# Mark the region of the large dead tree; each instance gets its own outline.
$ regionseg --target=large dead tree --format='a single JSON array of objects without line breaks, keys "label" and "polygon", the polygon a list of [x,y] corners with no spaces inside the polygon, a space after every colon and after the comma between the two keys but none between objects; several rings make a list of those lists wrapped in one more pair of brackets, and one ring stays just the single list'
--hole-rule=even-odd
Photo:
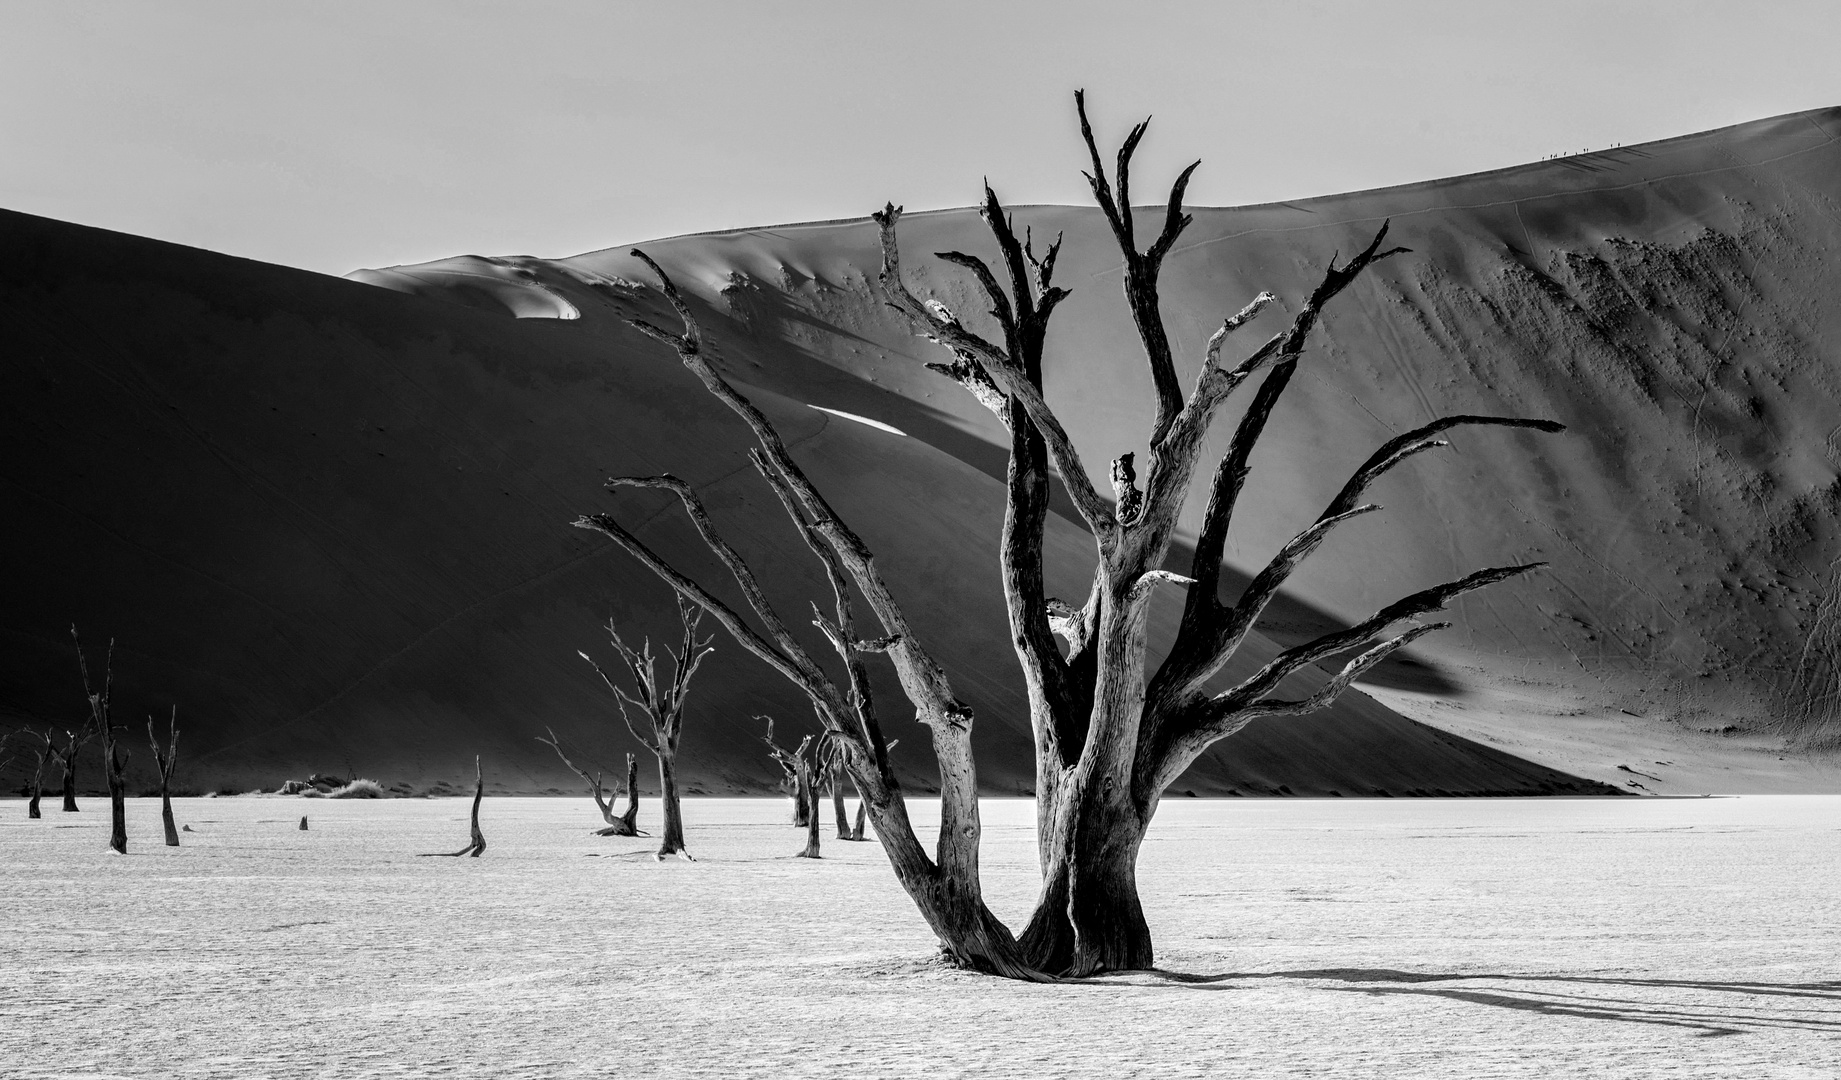
[{"label": "large dead tree", "polygon": [[77,653],[81,678],[90,713],[89,727],[100,736],[111,809],[111,834],[109,848],[119,854],[126,854],[124,759],[109,714],[112,689],[112,663],[113,639],[109,644],[106,655],[104,676],[100,690],[92,687],[88,673],[87,664],[74,624],[71,630]]},{"label": "large dead tree", "polygon": [[176,705],[169,716],[169,736],[163,748],[157,737],[153,717],[148,716],[148,734],[158,775],[163,827],[166,846],[178,847],[180,843],[170,800],[170,779],[176,766],[178,730],[176,726]]},{"label": "large dead tree", "polygon": [[626,785],[627,805],[624,812],[617,815],[614,811],[614,801],[619,793],[606,789],[602,773],[592,775],[569,760],[552,728],[545,727],[549,738],[537,737],[538,742],[551,746],[566,766],[588,784],[593,799],[605,822],[605,827],[594,832],[598,836],[639,836],[636,821],[638,809],[637,778],[637,757],[631,754],[626,755]]},{"label": "large dead tree", "polygon": [[[661,842],[656,858],[674,854],[691,859],[686,847],[675,770],[682,729],[683,711],[691,680],[705,657],[713,650],[712,638],[698,639],[697,632],[703,613],[680,596],[678,602],[682,634],[681,645],[675,652],[666,647],[674,662],[670,681],[660,682],[648,637],[637,651],[626,645],[611,620],[605,628],[637,691],[637,696],[626,691],[583,651],[579,653],[594,669],[614,695],[621,716],[630,733],[658,758],[663,818]],[[642,482],[640,486],[666,486],[682,483],[668,477]],[[634,722],[635,710],[648,720],[643,727]]]},{"label": "large dead tree", "polygon": [[[1532,570],[1540,564],[1496,566],[1410,594],[1347,628],[1292,646],[1229,687],[1213,686],[1289,576],[1337,526],[1378,509],[1361,498],[1378,477],[1420,452],[1447,445],[1439,435],[1459,425],[1561,430],[1550,421],[1476,416],[1445,417],[1390,440],[1359,466],[1318,517],[1278,550],[1234,600],[1221,597],[1224,543],[1255,445],[1304,355],[1305,342],[1329,303],[1372,266],[1407,249],[1386,246],[1386,224],[1344,264],[1334,259],[1285,325],[1231,364],[1222,355],[1228,338],[1277,301],[1265,292],[1225,319],[1197,356],[1186,394],[1159,306],[1158,271],[1191,219],[1182,209],[1192,164],[1174,181],[1150,245],[1141,250],[1129,192],[1130,162],[1147,124],[1131,129],[1109,177],[1078,93],[1075,104],[1091,164],[1090,187],[1122,255],[1125,301],[1139,336],[1158,404],[1142,473],[1127,452],[1111,463],[1113,499],[1104,498],[1043,391],[1043,352],[1049,317],[1069,293],[1053,281],[1060,238],[1038,253],[987,185],[981,210],[998,254],[996,266],[962,251],[937,256],[971,275],[989,307],[982,334],[939,301],[916,296],[903,280],[894,205],[873,215],[883,253],[880,281],[889,303],[951,357],[938,365],[999,415],[1011,435],[1000,565],[1014,646],[1027,692],[1035,741],[1039,857],[1044,880],[1035,912],[1019,936],[994,917],[983,903],[978,871],[980,824],[969,709],[904,615],[866,544],[832,510],[766,417],[717,371],[691,308],[658,264],[639,251],[683,325],[681,334],[635,319],[636,328],[671,347],[709,391],[747,423],[759,445],[749,456],[828,575],[835,603],[814,619],[841,663],[841,679],[826,670],[769,602],[754,573],[718,532],[695,489],[671,476],[614,482],[671,492],[734,579],[754,616],[750,620],[652,551],[609,514],[586,515],[574,524],[606,535],[721,623],[740,644],[802,690],[839,743],[896,875],[955,962],[978,970],[1035,979],[1152,967],[1154,950],[1134,879],[1137,853],[1164,791],[1206,748],[1258,719],[1301,715],[1324,707],[1386,656],[1446,623],[1418,621],[1468,592]],[[917,841],[889,761],[864,666],[872,654],[887,658],[919,720],[930,728],[940,776],[941,826],[931,854]],[[1070,603],[1045,594],[1043,549],[1051,480],[1056,475],[1093,539],[1098,564],[1086,597]],[[1204,436],[1231,393],[1263,375],[1207,484],[1207,506],[1186,575],[1166,569],[1180,514],[1202,461]],[[1176,641],[1161,659],[1147,654],[1146,613],[1158,587],[1187,588]],[[1287,697],[1288,679],[1328,661],[1334,673]],[[858,627],[858,595],[873,623]]]}]

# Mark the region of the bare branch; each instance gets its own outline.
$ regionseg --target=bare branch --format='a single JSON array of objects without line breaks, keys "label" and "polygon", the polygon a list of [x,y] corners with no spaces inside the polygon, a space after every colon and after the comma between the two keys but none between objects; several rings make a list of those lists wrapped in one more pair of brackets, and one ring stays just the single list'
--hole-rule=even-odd
[{"label": "bare branch", "polygon": [[[771,605],[753,572],[739,554],[720,535],[700,498],[688,484],[675,476],[666,474],[654,477],[614,477],[607,482],[609,487],[627,486],[670,491],[678,497],[703,541],[728,569],[756,615],[766,627],[779,655],[802,673],[803,680],[822,678],[817,664],[792,635],[788,627]],[[720,620],[722,615],[704,604]]]},{"label": "bare branch", "polygon": [[1288,675],[1325,657],[1337,654],[1367,642],[1395,623],[1442,609],[1452,600],[1464,594],[1544,566],[1542,562],[1483,569],[1457,580],[1414,593],[1383,608],[1368,619],[1344,630],[1325,635],[1282,652],[1258,672],[1241,684],[1214,698],[1226,708],[1241,708],[1256,701],[1272,690]]},{"label": "bare branch", "polygon": [[1039,387],[1004,352],[923,303],[908,290],[901,277],[896,228],[902,209],[890,204],[872,216],[880,230],[883,264],[879,279],[892,305],[906,316],[920,333],[948,347],[961,360],[977,361],[1004,392],[1017,399],[1042,436],[1064,484],[1090,530],[1103,545],[1110,545],[1116,524],[1112,511],[1093,486],[1070,437],[1046,402]]},{"label": "bare branch", "polygon": [[813,683],[809,669],[793,657],[783,654],[755,631],[734,611],[697,583],[666,563],[608,514],[579,517],[573,526],[602,533],[612,539],[650,569],[680,594],[692,600],[714,615],[740,644],[817,700],[824,692],[822,687]]}]

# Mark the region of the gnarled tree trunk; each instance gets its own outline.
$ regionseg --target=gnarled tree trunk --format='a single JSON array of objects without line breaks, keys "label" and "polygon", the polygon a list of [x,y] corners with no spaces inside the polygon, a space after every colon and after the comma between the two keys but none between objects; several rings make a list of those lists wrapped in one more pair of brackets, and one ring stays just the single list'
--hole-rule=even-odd
[{"label": "gnarled tree trunk", "polygon": [[[1157,401],[1142,477],[1130,452],[1111,461],[1112,498],[1104,498],[1043,391],[1043,354],[1049,317],[1069,292],[1053,283],[1059,237],[1040,256],[987,185],[982,212],[1001,257],[998,272],[977,256],[947,251],[938,257],[969,272],[988,307],[985,337],[938,300],[915,297],[903,280],[893,204],[872,217],[880,231],[882,291],[919,334],[947,349],[951,360],[926,366],[962,384],[1007,426],[1012,440],[1000,561],[1011,634],[1030,708],[1037,760],[1038,838],[1044,881],[1039,906],[1019,942],[983,905],[978,873],[980,827],[970,710],[955,697],[947,673],[914,634],[863,541],[837,515],[796,463],[772,423],[712,365],[694,312],[666,273],[641,251],[684,331],[675,334],[640,318],[631,325],[669,346],[715,397],[747,423],[759,444],[749,457],[827,573],[834,610],[815,619],[842,665],[842,678],[825,670],[769,602],[754,573],[720,534],[695,489],[672,475],[614,480],[609,486],[671,491],[746,599],[752,622],[648,548],[609,514],[585,515],[574,524],[611,538],[689,601],[716,617],[738,643],[805,692],[856,783],[897,877],[956,963],[1021,979],[1151,967],[1155,958],[1134,875],[1137,855],[1163,791],[1209,746],[1262,717],[1294,716],[1321,709],[1386,656],[1445,624],[1417,622],[1467,592],[1537,568],[1538,564],[1494,567],[1408,595],[1356,624],[1284,650],[1249,677],[1223,691],[1213,685],[1291,573],[1338,525],[1377,509],[1359,499],[1374,479],[1418,453],[1446,445],[1439,434],[1459,425],[1559,431],[1550,421],[1476,416],[1444,417],[1387,442],[1358,468],[1316,520],[1280,549],[1231,605],[1219,596],[1226,534],[1257,445],[1326,305],[1372,266],[1407,249],[1383,249],[1386,224],[1341,267],[1334,258],[1286,326],[1231,366],[1220,358],[1225,341],[1276,300],[1264,292],[1224,321],[1202,349],[1192,389],[1185,395],[1160,308],[1158,278],[1164,260],[1191,221],[1181,205],[1193,164],[1172,185],[1158,236],[1140,251],[1129,189],[1129,163],[1149,121],[1131,129],[1109,176],[1077,92],[1076,107],[1092,170],[1087,179],[1121,254],[1124,297],[1140,339]],[[931,858],[915,840],[887,755],[864,666],[871,655],[887,657],[918,720],[929,727],[941,779],[939,840]],[[1070,603],[1045,593],[1043,551],[1052,480],[1058,479],[1094,541],[1097,566],[1084,603]],[[1187,576],[1163,569],[1213,421],[1236,388],[1263,375],[1212,475],[1206,512]],[[1153,663],[1144,629],[1152,596],[1162,585],[1188,589],[1171,652]],[[1275,696],[1287,678],[1332,658],[1342,665],[1314,694],[1295,700]],[[856,629],[858,595],[879,625],[872,638]]]}]

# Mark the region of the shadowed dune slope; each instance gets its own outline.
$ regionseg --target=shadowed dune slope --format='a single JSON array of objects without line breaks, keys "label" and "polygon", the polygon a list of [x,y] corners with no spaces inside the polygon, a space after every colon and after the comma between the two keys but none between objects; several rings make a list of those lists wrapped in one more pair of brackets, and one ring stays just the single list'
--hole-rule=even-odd
[{"label": "shadowed dune slope", "polygon": [[[268,785],[311,770],[348,772],[419,786],[461,775],[474,752],[486,756],[499,787],[530,791],[577,786],[535,736],[550,724],[586,759],[614,763],[631,744],[578,648],[613,660],[597,626],[611,617],[634,636],[673,634],[671,597],[648,573],[597,537],[567,526],[578,513],[610,505],[599,484],[606,475],[672,470],[697,485],[791,616],[823,587],[817,568],[743,458],[745,431],[671,357],[611,320],[516,319],[340,280],[14,214],[0,215],[0,326],[5,330],[6,638],[0,685],[7,721],[72,724],[82,711],[66,627],[74,619],[94,647],[115,636],[118,715],[132,720],[179,702],[188,787]],[[985,781],[993,793],[1022,793],[1031,783],[1027,733],[993,580],[1001,486],[981,471],[917,438],[889,434],[759,387],[753,391],[843,512],[858,523],[977,711]],[[1332,714],[1252,732],[1182,782],[1190,791],[1580,791],[1573,778],[1434,731],[1355,693]],[[767,790],[776,776],[757,740],[766,714],[792,735],[813,723],[803,702],[758,662],[722,638],[695,685],[684,751],[687,782],[704,791]],[[642,493],[618,504],[645,539],[709,581],[718,572],[672,504]],[[1087,563],[1081,535],[1059,520],[1052,536],[1057,587],[1074,590]],[[931,781],[923,732],[895,705],[889,708],[913,786]],[[1271,657],[1276,645],[1261,639],[1246,663]]]},{"label": "shadowed dune slope", "polygon": [[[1202,210],[1165,268],[1163,293],[1188,376],[1218,318],[1267,288],[1291,311],[1333,252],[1357,248],[1384,217],[1415,254],[1386,262],[1335,305],[1261,452],[1229,545],[1247,572],[1307,521],[1377,442],[1451,411],[1553,416],[1574,426],[1565,437],[1474,431],[1395,472],[1374,493],[1389,510],[1344,528],[1294,580],[1294,593],[1234,669],[1247,670],[1287,642],[1479,565],[1547,558],[1552,572],[1479,595],[1368,689],[1316,718],[1262,723],[1222,745],[1176,786],[1201,793],[1565,790],[1562,772],[1668,791],[1675,775],[1634,755],[1693,764],[1703,788],[1769,787],[1835,736],[1834,572],[1841,409],[1833,375],[1841,201],[1841,113],[1826,111],[1497,173],[1282,205]],[[576,787],[534,736],[548,723],[586,755],[612,764],[630,744],[577,648],[611,658],[596,626],[611,616],[636,635],[673,636],[669,593],[616,549],[566,524],[580,511],[611,508],[705,581],[717,572],[674,507],[652,494],[604,495],[604,475],[673,471],[696,485],[791,616],[822,588],[816,568],[743,458],[744,433],[663,350],[623,324],[662,307],[624,247],[563,260],[465,257],[332,279],[10,213],[0,218],[0,333],[5,334],[9,597],[0,702],[12,719],[72,719],[78,712],[65,625],[117,636],[122,708],[181,704],[195,783],[263,781],[320,768],[424,784],[484,752],[507,789]],[[874,232],[847,221],[678,238],[646,245],[696,296],[728,369],[782,425],[798,456],[870,543],[977,714],[983,782],[995,794],[1028,790],[1027,731],[994,577],[1003,459],[997,426],[957,386],[922,368],[933,347],[909,337],[873,294]],[[1094,212],[1031,206],[1017,224],[1066,235],[1060,280],[1076,290],[1050,333],[1050,393],[1093,468],[1141,445],[1150,394],[1119,294],[1117,253]],[[692,697],[684,769],[701,790],[758,790],[771,783],[757,713],[796,733],[812,723],[795,693],[721,637]],[[975,213],[950,210],[903,219],[914,277],[979,323],[967,278],[924,253],[989,248]],[[1078,596],[1089,559],[1083,534],[1062,517],[1051,527],[1052,589]],[[924,741],[889,680],[879,687],[914,785],[929,780]],[[1156,606],[1154,634],[1169,635],[1175,600]],[[807,406],[873,419],[901,435]]]}]

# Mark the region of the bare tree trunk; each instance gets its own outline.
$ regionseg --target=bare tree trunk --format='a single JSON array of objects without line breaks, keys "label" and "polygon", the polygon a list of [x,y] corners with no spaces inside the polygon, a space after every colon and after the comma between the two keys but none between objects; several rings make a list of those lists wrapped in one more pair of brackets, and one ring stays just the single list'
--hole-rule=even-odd
[{"label": "bare tree trunk", "polygon": [[685,845],[680,803],[675,774],[675,753],[668,749],[657,755],[661,785],[661,797],[663,820],[661,845],[654,856],[659,859],[675,854],[691,859]]},{"label": "bare tree trunk", "polygon": [[162,811],[162,819],[166,846],[176,847],[181,846],[168,792],[163,786],[161,791]]},{"label": "bare tree trunk", "polygon": [[73,736],[63,760],[62,799],[62,812],[79,812],[76,796],[76,752],[79,744]]},{"label": "bare tree trunk", "polygon": [[127,845],[125,821],[125,780],[122,762],[111,739],[105,741],[105,761],[111,808],[111,831],[110,848],[120,854],[125,854]]},{"label": "bare tree trunk", "polygon": [[480,805],[483,798],[483,777],[478,756],[476,756],[476,790],[471,809],[470,821],[471,839],[470,857],[479,857],[486,849],[486,842],[480,827],[479,818]]},{"label": "bare tree trunk", "polygon": [[[479,857],[486,849],[486,842],[479,824],[479,812],[483,794],[483,773],[479,758],[476,754],[476,789],[471,811],[471,842],[468,846],[455,852],[423,853],[423,857]],[[301,829],[306,829],[306,818],[302,817]]]},{"label": "bare tree trunk", "polygon": [[1030,921],[1018,939],[1027,960],[1041,970],[1078,974],[1114,970],[1139,970],[1154,967],[1153,942],[1137,891],[1134,868],[1146,826],[1130,808],[1105,804],[1086,791],[1063,789],[1066,796],[1053,810],[1046,848],[1051,854],[1045,865],[1042,889]]},{"label": "bare tree trunk", "polygon": [[820,786],[815,780],[806,786],[808,809],[806,835],[806,846],[796,857],[818,859],[822,857],[820,853],[821,813],[821,797]]},{"label": "bare tree trunk", "polygon": [[165,844],[172,847],[180,846],[171,806],[169,788],[171,775],[176,765],[177,742],[176,705],[169,721],[169,738],[163,750],[155,734],[153,718],[148,717],[148,732],[159,777]]},{"label": "bare tree trunk", "polygon": [[812,822],[812,784],[808,773],[801,768],[794,775],[794,791],[793,826],[801,828],[807,827]]},{"label": "bare tree trunk", "polygon": [[637,789],[638,761],[636,756],[628,753],[625,760],[627,769],[626,786],[627,806],[617,823],[626,829],[625,835],[637,835],[636,823],[639,804],[639,797]]},{"label": "bare tree trunk", "polygon": [[34,747],[36,763],[29,785],[28,819],[38,819],[42,817],[40,807],[43,790],[43,777],[46,766],[55,753],[51,732],[47,731],[43,735],[28,731],[29,735],[44,745]]},{"label": "bare tree trunk", "polygon": [[[71,631],[78,656],[80,674],[90,713],[90,725],[100,735],[111,808],[111,836],[109,848],[119,854],[126,854],[125,800],[125,781],[122,759],[110,716],[113,639],[109,644],[106,655],[104,681],[101,690],[94,689],[88,679],[87,665],[74,624]],[[73,735],[69,762],[75,762],[75,739]],[[74,809],[74,799],[67,789],[68,809]],[[66,782],[70,782],[71,766],[67,761]]]},{"label": "bare tree trunk", "polygon": [[828,770],[827,780],[830,787],[833,805],[837,839],[845,841],[861,841],[865,839],[862,831],[864,816],[859,792],[859,805],[857,823],[853,829],[847,810],[844,793],[845,770],[841,758],[834,762]]}]

